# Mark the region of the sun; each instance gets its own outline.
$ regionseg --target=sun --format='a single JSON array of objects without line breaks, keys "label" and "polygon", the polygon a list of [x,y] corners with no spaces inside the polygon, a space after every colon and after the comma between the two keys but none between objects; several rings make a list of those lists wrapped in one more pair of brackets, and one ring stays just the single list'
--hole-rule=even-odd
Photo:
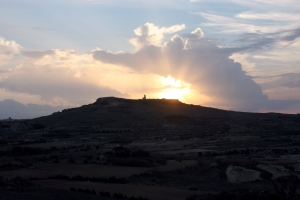
[{"label": "sun", "polygon": [[173,88],[168,88],[170,89],[166,89],[160,93],[160,95],[162,98],[171,99],[175,99],[182,100],[182,99],[184,95],[183,91],[181,89]]},{"label": "sun", "polygon": [[170,99],[174,99],[183,100],[185,95],[189,94],[190,93],[190,89],[189,88],[190,84],[188,84],[180,80],[176,80],[170,76],[166,77],[168,78],[162,77],[162,84],[164,88],[162,92],[160,92],[159,96],[162,98]]}]

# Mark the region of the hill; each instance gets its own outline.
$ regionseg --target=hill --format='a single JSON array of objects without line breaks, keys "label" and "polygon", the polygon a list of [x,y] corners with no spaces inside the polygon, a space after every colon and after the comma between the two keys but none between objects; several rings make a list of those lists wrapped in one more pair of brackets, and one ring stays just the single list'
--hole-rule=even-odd
[{"label": "hill", "polygon": [[106,125],[121,126],[134,123],[137,125],[144,125],[163,122],[161,120],[170,119],[184,119],[204,117],[207,118],[228,118],[232,112],[223,110],[199,106],[185,104],[175,99],[157,99],[137,100],[109,97],[100,98],[94,103],[76,108],[66,109],[61,112],[56,112],[49,116],[41,117],[34,120],[40,123],[51,125],[59,125],[63,126],[70,125]]}]

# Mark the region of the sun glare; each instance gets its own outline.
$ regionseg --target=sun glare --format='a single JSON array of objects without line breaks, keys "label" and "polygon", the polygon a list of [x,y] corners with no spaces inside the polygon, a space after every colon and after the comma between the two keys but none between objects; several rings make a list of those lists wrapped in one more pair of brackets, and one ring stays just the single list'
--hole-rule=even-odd
[{"label": "sun glare", "polygon": [[190,88],[189,90],[190,84],[184,83],[184,82],[180,80],[176,80],[170,76],[166,77],[168,78],[162,77],[162,83],[164,88],[162,92],[160,92],[160,96],[161,98],[172,99],[176,99],[183,100],[185,95],[191,94],[190,93]]},{"label": "sun glare", "polygon": [[170,76],[169,76],[166,78],[163,77],[162,81],[165,87],[166,86],[181,87],[181,85],[182,85],[180,80],[176,80]]}]

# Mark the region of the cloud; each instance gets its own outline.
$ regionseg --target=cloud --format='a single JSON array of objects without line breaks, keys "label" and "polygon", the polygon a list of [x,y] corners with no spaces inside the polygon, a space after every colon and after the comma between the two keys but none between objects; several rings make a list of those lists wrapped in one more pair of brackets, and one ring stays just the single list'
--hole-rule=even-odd
[{"label": "cloud", "polygon": [[[253,77],[257,79],[262,79],[261,84],[263,88],[267,90],[276,88],[280,88],[285,87],[290,89],[299,88],[300,88],[300,73],[286,73],[288,74],[283,74],[271,76],[261,76]],[[298,98],[300,99],[300,94]]]},{"label": "cloud", "polygon": [[[251,1],[257,4],[254,4],[259,6],[261,3],[266,4],[267,4],[280,7],[290,7],[295,9],[300,8],[298,2],[299,4],[298,0],[287,0],[283,1],[279,0],[271,0],[273,1],[265,0],[253,0]],[[233,1],[241,3],[246,2],[246,0],[233,0]]]},{"label": "cloud", "polygon": [[152,23],[147,23],[143,25],[134,30],[134,33],[137,35],[129,41],[138,49],[140,49],[148,45],[160,46],[164,38],[164,34],[169,34],[177,32],[181,30],[185,29],[185,24],[178,25],[174,25],[170,27],[159,27],[155,25]]},{"label": "cloud", "polygon": [[0,61],[12,60],[13,56],[19,54],[21,49],[21,46],[14,41],[13,40],[11,41],[6,40],[2,37],[0,37]]},{"label": "cloud", "polygon": [[[271,81],[265,78],[252,77],[251,75],[270,73],[270,70],[281,71],[290,70],[293,65],[297,65],[298,59],[291,56],[290,51],[298,52],[300,41],[296,37],[295,41],[284,48],[280,47],[282,41],[285,36],[293,34],[297,34],[297,30],[290,30],[273,33],[245,33],[239,41],[242,45],[234,47],[230,46],[220,47],[213,40],[205,38],[203,31],[199,28],[190,33],[182,34],[181,36],[175,35],[161,46],[149,44],[145,44],[141,49],[134,53],[117,53],[107,52],[100,50],[92,52],[94,59],[102,62],[131,68],[139,73],[151,73],[166,77],[170,76],[177,80],[181,80],[191,85],[191,89],[198,92],[198,96],[205,98],[206,105],[211,106],[228,109],[247,111],[277,110],[284,109],[293,105],[300,104],[300,80],[296,74],[290,75],[283,75]],[[259,58],[256,56],[266,57],[270,57],[272,65],[270,65],[270,60],[257,62],[258,59],[262,60],[266,58]],[[271,50],[276,47],[281,50]],[[286,95],[287,99],[282,97]]]},{"label": "cloud", "polygon": [[59,101],[66,103],[67,101],[69,105],[80,105],[93,102],[97,98],[106,96],[129,97],[129,96],[98,82],[94,82],[91,80],[86,79],[86,77],[80,73],[81,68],[83,69],[92,65],[94,59],[88,59],[92,56],[86,55],[78,55],[72,50],[51,50],[43,52],[23,52],[23,54],[29,56],[22,64],[15,68],[8,74],[4,74],[5,76],[0,77],[0,88],[3,90],[8,91],[13,93],[26,94],[34,96],[39,96],[43,102],[51,103]]},{"label": "cloud", "polygon": [[195,35],[201,38],[205,36],[204,35],[203,31],[199,28],[197,28],[197,29],[191,32],[191,34]]},{"label": "cloud", "polygon": [[47,51],[22,51],[22,54],[30,58],[33,58],[38,59],[48,55],[54,55],[55,53],[55,51],[53,50],[49,50]]},{"label": "cloud", "polygon": [[[132,6],[139,6],[158,7],[168,7],[181,8],[184,6],[182,5],[187,5],[188,1],[187,3],[186,0],[163,0],[165,1],[157,0],[148,1],[142,0],[75,0],[75,2],[80,2],[92,4],[106,4],[114,6],[120,6],[120,5],[129,7]],[[73,0],[70,2],[74,2],[74,0]]]},{"label": "cloud", "polygon": [[300,28],[296,28],[298,29],[291,30],[288,34],[288,35],[283,38],[284,41],[293,41],[300,37]]},{"label": "cloud", "polygon": [[[213,27],[217,28],[219,32],[230,34],[253,33],[275,33],[281,31],[285,31],[298,28],[299,26],[298,22],[291,17],[299,17],[299,15],[293,15],[286,13],[280,21],[275,17],[273,21],[276,21],[276,23],[261,23],[261,20],[270,20],[271,16],[266,13],[259,13],[245,12],[238,14],[234,16],[224,16],[219,14],[206,12],[196,12],[195,15],[199,15],[208,21],[201,23],[201,26]],[[272,12],[273,16],[282,14],[284,13],[278,13]],[[286,23],[287,20],[290,23]]]},{"label": "cloud", "polygon": [[215,105],[238,110],[243,110],[252,111],[260,109],[268,100],[267,96],[263,94],[260,86],[252,80],[252,77],[247,75],[243,70],[241,64],[237,63],[230,59],[231,53],[226,52],[211,41],[202,37],[201,29],[197,29],[190,34],[198,36],[199,37],[190,37],[185,41],[177,35],[176,35],[162,47],[151,45],[145,46],[137,52],[132,54],[128,53],[116,54],[99,50],[94,52],[94,59],[107,63],[126,66],[131,68],[139,72],[150,72],[167,77],[169,75],[176,79],[179,79],[191,84],[199,93],[210,97],[215,100]]},{"label": "cloud", "polygon": [[[240,59],[235,56],[235,60],[241,62],[245,71],[253,76],[271,76],[280,74],[295,73],[300,71],[299,64],[300,58],[294,55],[300,54],[300,38],[298,38],[293,41],[285,41],[284,37],[292,33],[292,31],[286,31],[275,34],[244,34],[240,39],[235,41],[235,45],[239,44],[240,47],[233,48],[235,52],[239,52],[241,58],[241,54],[248,55],[244,59]],[[246,67],[249,66],[249,62],[255,64],[251,67]]]},{"label": "cloud", "polygon": [[298,1],[299,0],[284,0],[286,1],[278,0],[271,0],[273,1],[265,0],[191,0],[189,1],[194,3],[199,2],[209,2],[222,3],[222,2],[238,4],[249,7],[262,9],[263,8],[268,9],[273,8],[284,9],[282,8],[293,9],[300,9],[300,7]]},{"label": "cloud", "polygon": [[111,96],[127,97],[123,94],[106,86],[99,86],[86,83],[75,77],[74,78],[75,72],[67,68],[54,68],[51,66],[41,66],[37,67],[32,67],[20,70],[16,70],[13,75],[11,75],[4,79],[0,81],[0,87],[4,89],[12,92],[21,93],[25,93],[33,95],[39,95],[41,99],[49,102],[57,98],[61,98],[67,100],[71,103],[79,105],[89,103],[100,97]]},{"label": "cloud", "polygon": [[269,76],[259,76],[253,77],[255,81],[260,84],[265,94],[267,94],[269,98],[268,104],[262,109],[260,111],[264,112],[268,111],[277,112],[295,113],[299,113],[300,111],[299,107],[300,103],[300,73],[288,73],[284,74]]},{"label": "cloud", "polygon": [[291,21],[298,20],[300,19],[300,15],[298,14],[291,13],[275,12],[260,13],[249,11],[245,12],[243,12],[236,15],[234,16],[237,18],[247,19],[252,20],[264,20],[281,21]]}]

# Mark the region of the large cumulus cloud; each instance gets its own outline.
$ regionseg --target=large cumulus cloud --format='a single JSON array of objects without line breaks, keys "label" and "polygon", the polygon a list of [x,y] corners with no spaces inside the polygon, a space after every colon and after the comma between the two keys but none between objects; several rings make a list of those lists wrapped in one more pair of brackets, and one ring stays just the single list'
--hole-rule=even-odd
[{"label": "large cumulus cloud", "polygon": [[21,48],[21,46],[14,41],[5,40],[4,38],[0,37],[0,54],[9,55],[18,54]]},{"label": "large cumulus cloud", "polygon": [[[268,100],[267,96],[263,94],[261,87],[253,81],[251,76],[247,75],[240,64],[229,58],[232,54],[232,50],[229,50],[219,47],[211,41],[203,37],[204,35],[201,29],[197,29],[191,33],[183,35],[188,39],[184,41],[180,36],[176,35],[162,46],[146,43],[143,48],[134,53],[114,53],[102,51],[94,51],[94,59],[99,60],[102,62],[115,64],[130,67],[139,72],[149,72],[158,74],[164,76],[170,75],[175,78],[192,84],[193,88],[200,93],[208,96],[214,99],[214,105],[240,110],[253,111],[258,110],[264,106]],[[148,35],[143,36],[147,38]]]},{"label": "large cumulus cloud", "polygon": [[0,66],[7,63],[7,62],[11,61],[14,56],[20,53],[22,47],[14,41],[13,40],[11,41],[7,40],[4,38],[0,36]]},{"label": "large cumulus cloud", "polygon": [[135,29],[134,32],[137,35],[129,41],[138,49],[140,49],[146,46],[150,45],[154,45],[158,46],[162,44],[161,43],[164,37],[164,34],[168,34],[177,32],[181,30],[185,29],[185,24],[175,25],[168,27],[159,27],[155,25],[152,23],[147,23]]},{"label": "large cumulus cloud", "polygon": [[88,59],[89,55],[78,55],[74,50],[49,50],[51,51],[39,52],[23,52],[27,57],[24,62],[17,67],[10,71],[10,73],[4,73],[0,78],[0,89],[14,93],[34,95],[40,97],[42,101],[50,103],[58,99],[69,103],[69,105],[80,105],[94,102],[96,98],[108,96],[129,97],[129,95],[123,94],[120,92],[105,85],[90,82],[86,80],[84,75],[80,74],[80,67],[84,68],[92,63],[93,59]]}]

